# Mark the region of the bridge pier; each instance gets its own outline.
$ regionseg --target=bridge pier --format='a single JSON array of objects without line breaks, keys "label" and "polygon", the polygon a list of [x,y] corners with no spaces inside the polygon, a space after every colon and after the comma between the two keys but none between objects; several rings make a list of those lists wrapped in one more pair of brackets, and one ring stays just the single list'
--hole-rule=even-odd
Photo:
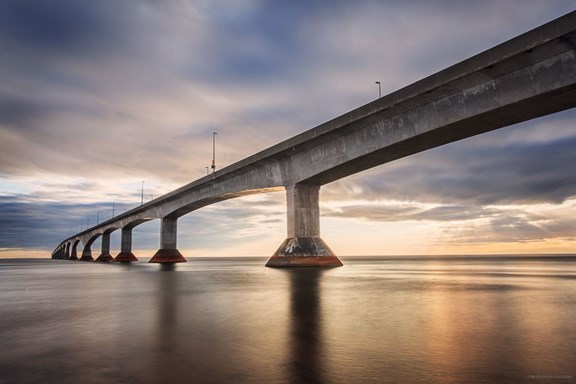
[{"label": "bridge pier", "polygon": [[81,261],[92,261],[95,259],[93,259],[91,250],[90,245],[86,245],[83,250],[80,260]]},{"label": "bridge pier", "polygon": [[71,249],[70,260],[78,260],[77,251],[78,240],[72,245]]},{"label": "bridge pier", "polygon": [[111,261],[114,259],[110,254],[110,233],[104,233],[102,236],[102,247],[101,253],[96,260],[97,261],[106,262]]},{"label": "bridge pier", "polygon": [[177,249],[177,218],[173,218],[163,217],[161,224],[161,241],[160,248],[150,260],[149,263],[171,263],[188,262]]},{"label": "bridge pier", "polygon": [[271,267],[336,267],[344,265],[320,237],[319,212],[319,194],[320,186],[298,184],[286,187],[287,199],[287,238],[265,265]]},{"label": "bridge pier", "polygon": [[139,261],[136,257],[132,252],[132,233],[133,227],[123,227],[121,231],[121,251],[114,259],[114,261],[119,262],[126,262]]}]

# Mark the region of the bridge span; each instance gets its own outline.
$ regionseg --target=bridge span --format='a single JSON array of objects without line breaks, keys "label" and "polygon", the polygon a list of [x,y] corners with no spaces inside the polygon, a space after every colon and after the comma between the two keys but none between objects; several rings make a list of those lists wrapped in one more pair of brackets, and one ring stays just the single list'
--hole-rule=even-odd
[{"label": "bridge span", "polygon": [[[52,253],[53,258],[78,259],[77,245],[83,244],[80,260],[93,260],[91,246],[98,237],[102,236],[102,250],[96,261],[137,261],[132,251],[132,230],[141,223],[156,219],[161,220],[160,248],[149,262],[170,263],[187,261],[177,249],[177,222],[180,217],[210,204],[245,195],[285,190],[287,197],[287,237],[268,262],[266,266],[341,266],[341,262],[320,237],[319,214],[319,192],[322,185],[388,162],[439,146],[517,123],[571,108],[576,107],[576,15],[575,11],[356,109],[209,175],[63,240]],[[121,230],[121,252],[114,258],[110,253],[110,233]]]}]

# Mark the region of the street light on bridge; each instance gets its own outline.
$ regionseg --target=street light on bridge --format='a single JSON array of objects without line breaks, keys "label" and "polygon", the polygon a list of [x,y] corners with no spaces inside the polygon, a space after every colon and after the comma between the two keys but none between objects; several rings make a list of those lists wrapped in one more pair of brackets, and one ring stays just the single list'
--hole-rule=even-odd
[{"label": "street light on bridge", "polygon": [[212,173],[214,173],[216,168],[215,159],[215,138],[217,134],[217,132],[213,132],[213,155],[211,169],[212,167]]},{"label": "street light on bridge", "polygon": [[377,81],[374,83],[378,85],[379,97],[379,98],[383,97],[381,95],[381,82],[379,81]]}]

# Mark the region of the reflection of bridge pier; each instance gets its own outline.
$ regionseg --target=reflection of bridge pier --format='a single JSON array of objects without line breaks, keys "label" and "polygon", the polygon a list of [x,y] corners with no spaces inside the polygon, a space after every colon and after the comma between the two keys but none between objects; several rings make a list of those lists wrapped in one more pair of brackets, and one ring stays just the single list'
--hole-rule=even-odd
[{"label": "reflection of bridge pier", "polygon": [[288,376],[291,383],[321,383],[325,382],[323,375],[324,343],[323,339],[320,279],[323,271],[315,268],[289,270],[290,276],[290,336],[289,340],[290,356],[288,367]]},{"label": "reflection of bridge pier", "polygon": [[182,368],[179,363],[178,336],[178,331],[179,327],[178,320],[178,285],[179,281],[178,276],[174,271],[174,264],[166,264],[162,266],[162,273],[158,276],[159,280],[159,284],[156,296],[157,317],[155,327],[155,336],[154,345],[150,348],[155,352],[148,366],[155,367],[148,372],[153,376],[148,378],[146,382],[163,383],[174,383],[181,382],[183,373]]}]

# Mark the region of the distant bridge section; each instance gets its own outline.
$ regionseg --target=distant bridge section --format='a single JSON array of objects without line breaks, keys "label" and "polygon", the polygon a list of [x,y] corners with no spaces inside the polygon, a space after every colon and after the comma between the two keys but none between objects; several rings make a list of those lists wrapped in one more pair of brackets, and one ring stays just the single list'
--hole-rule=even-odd
[{"label": "distant bridge section", "polygon": [[[286,189],[288,234],[284,242],[268,262],[268,266],[337,266],[342,264],[320,237],[319,220],[319,190],[322,185],[388,162],[446,144],[520,122],[576,107],[576,11],[564,16],[343,115],[160,197],[139,207],[106,221],[64,240],[53,253],[53,258],[77,258],[77,245],[83,243],[81,260],[93,260],[90,245],[102,235],[102,252],[98,260],[132,261],[137,259],[132,253],[132,229],[141,223],[156,219],[161,219],[161,234],[160,249],[149,262],[172,263],[186,261],[177,248],[177,220],[182,216],[208,205],[236,197]],[[110,255],[110,234],[117,230],[122,232],[121,253],[114,258]]]}]

